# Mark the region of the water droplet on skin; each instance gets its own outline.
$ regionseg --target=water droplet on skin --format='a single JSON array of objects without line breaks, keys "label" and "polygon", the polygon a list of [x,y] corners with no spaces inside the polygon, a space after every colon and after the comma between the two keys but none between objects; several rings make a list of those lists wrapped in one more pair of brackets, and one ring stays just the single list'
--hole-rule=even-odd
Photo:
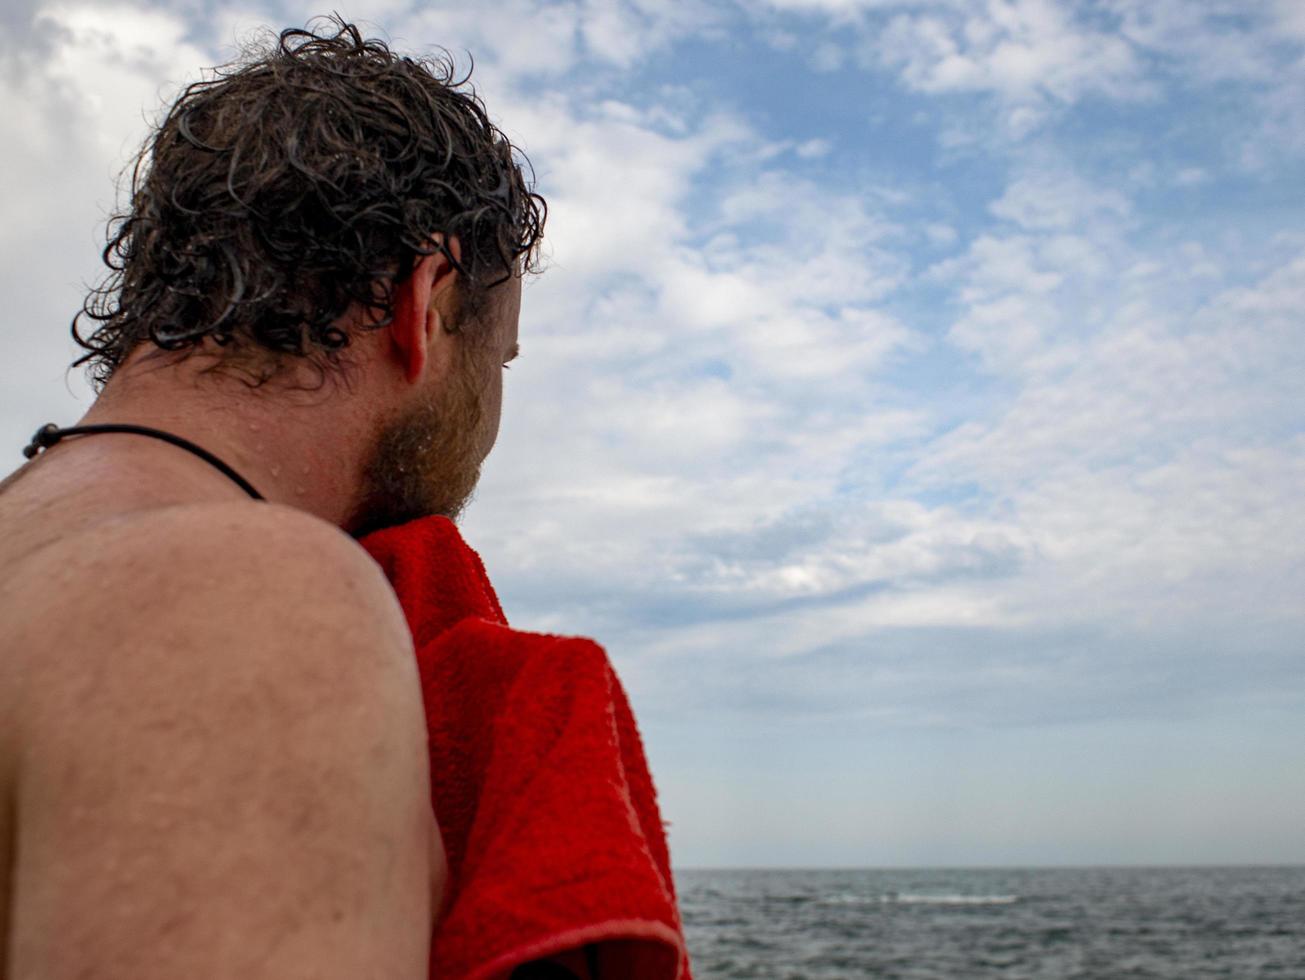
[{"label": "water droplet on skin", "polygon": [[307,488],[303,486],[298,486],[295,490],[296,495],[300,495],[301,496],[307,494]]},{"label": "water droplet on skin", "polygon": [[261,428],[259,424],[254,422],[250,422],[249,427],[250,431],[254,432],[258,432]]},{"label": "water droplet on skin", "polygon": [[273,465],[270,469],[270,473],[273,478],[278,477],[281,469],[280,465]]},{"label": "water droplet on skin", "polygon": [[301,467],[300,471],[302,475],[306,475],[310,473],[312,467],[308,464],[306,464]]}]

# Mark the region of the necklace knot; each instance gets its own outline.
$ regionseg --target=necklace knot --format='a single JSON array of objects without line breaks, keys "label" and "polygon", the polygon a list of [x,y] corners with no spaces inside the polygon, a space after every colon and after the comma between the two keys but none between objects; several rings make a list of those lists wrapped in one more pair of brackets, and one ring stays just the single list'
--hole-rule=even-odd
[{"label": "necklace knot", "polygon": [[30,460],[36,456],[41,450],[49,448],[59,442],[63,434],[57,425],[53,423],[48,423],[36,431],[28,445],[22,450],[24,457]]}]

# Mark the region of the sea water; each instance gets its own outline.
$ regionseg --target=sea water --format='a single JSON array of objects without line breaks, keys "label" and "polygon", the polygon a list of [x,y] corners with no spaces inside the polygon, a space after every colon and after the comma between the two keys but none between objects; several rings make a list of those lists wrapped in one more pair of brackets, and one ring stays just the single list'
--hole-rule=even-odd
[{"label": "sea water", "polygon": [[1257,868],[1132,868],[908,870],[680,870],[676,878],[696,980],[857,978],[868,977],[910,980],[1101,980],[1230,978],[1305,980],[1305,867]]}]

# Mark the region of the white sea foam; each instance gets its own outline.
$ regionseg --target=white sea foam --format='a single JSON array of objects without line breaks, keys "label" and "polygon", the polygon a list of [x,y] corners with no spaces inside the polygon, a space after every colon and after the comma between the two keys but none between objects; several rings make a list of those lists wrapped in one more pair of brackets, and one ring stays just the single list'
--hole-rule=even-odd
[{"label": "white sea foam", "polygon": [[889,901],[905,904],[966,905],[1004,905],[1013,904],[1018,901],[1018,896],[1010,895],[973,895],[951,894],[930,895],[916,894],[902,894],[895,897],[887,897]]},{"label": "white sea foam", "polygon": [[893,904],[916,905],[967,906],[1008,905],[1018,902],[1019,896],[1011,895],[921,894],[891,894],[869,895],[841,894],[828,896],[820,900],[823,905],[882,905]]}]

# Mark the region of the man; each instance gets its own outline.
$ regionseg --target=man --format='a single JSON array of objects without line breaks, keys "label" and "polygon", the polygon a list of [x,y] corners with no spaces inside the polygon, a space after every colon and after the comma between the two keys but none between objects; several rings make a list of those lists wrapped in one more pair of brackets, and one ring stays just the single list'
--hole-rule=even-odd
[{"label": "man", "polygon": [[274,48],[187,88],[151,137],[135,173],[129,211],[114,225],[106,258],[115,273],[84,311],[99,327],[81,340],[100,396],[78,426],[140,425],[150,431],[46,432],[31,449],[45,451],[0,486],[0,916],[0,974],[10,979],[79,977],[424,978],[431,930],[447,877],[437,813],[432,817],[423,710],[408,627],[389,583],[353,538],[420,516],[461,512],[498,431],[503,369],[516,354],[521,277],[531,269],[545,214],[502,135],[445,64],[409,61],[338,21],[329,32],[284,31]]}]

